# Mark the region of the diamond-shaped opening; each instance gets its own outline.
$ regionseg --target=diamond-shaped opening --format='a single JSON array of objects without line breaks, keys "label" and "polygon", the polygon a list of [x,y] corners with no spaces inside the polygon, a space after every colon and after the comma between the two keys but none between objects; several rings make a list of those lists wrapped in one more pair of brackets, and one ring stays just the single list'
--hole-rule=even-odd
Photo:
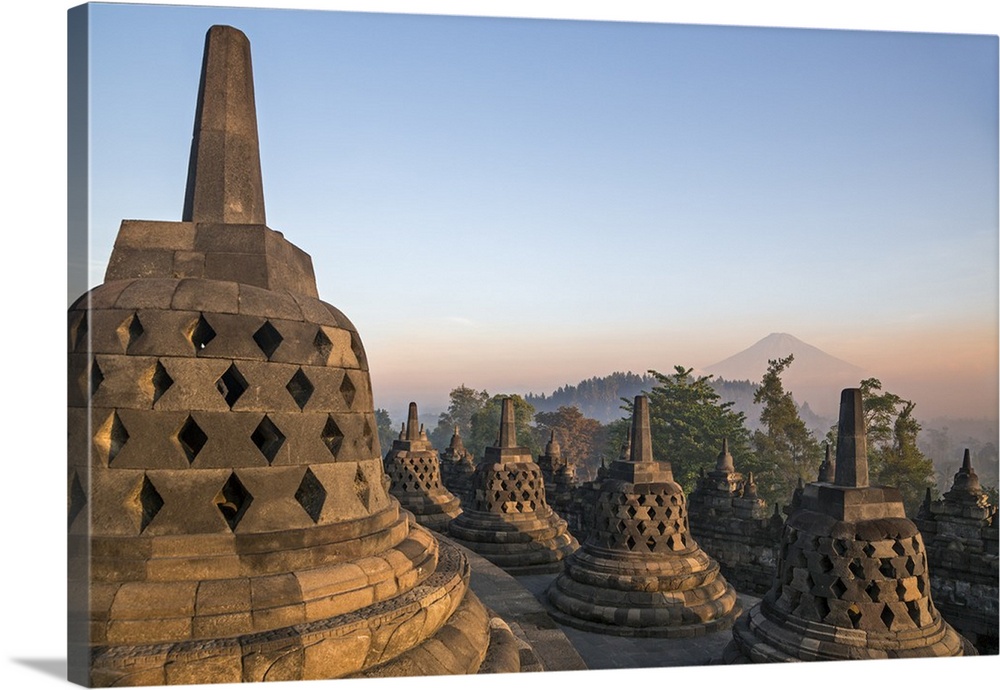
[{"label": "diamond-shaped opening", "polygon": [[323,442],[335,457],[339,451],[344,437],[342,432],[334,420],[332,416],[328,416],[326,423],[321,433],[321,438]]},{"label": "diamond-shaped opening", "polygon": [[375,434],[369,420],[366,418],[362,432],[363,438],[370,452],[374,452]]},{"label": "diamond-shaped opening", "polygon": [[340,387],[340,391],[348,407],[352,405],[355,398],[356,388],[350,378],[349,374],[345,371],[343,379]]},{"label": "diamond-shaped opening", "polygon": [[263,325],[252,335],[255,342],[269,360],[271,357],[283,340],[283,338],[274,326],[269,321],[265,321]]},{"label": "diamond-shaped opening", "polygon": [[314,523],[318,523],[327,494],[326,490],[311,470],[307,468],[294,497],[313,521]]},{"label": "diamond-shaped opening", "polygon": [[846,612],[853,628],[858,629],[862,617],[861,612],[858,606],[853,604],[847,608]]},{"label": "diamond-shaped opening", "polygon": [[626,509],[626,513],[630,519],[634,519],[637,511],[635,506],[629,505]]},{"label": "diamond-shaped opening", "polygon": [[215,503],[230,529],[234,532],[253,500],[252,496],[240,481],[234,472],[229,477],[214,499]]},{"label": "diamond-shaped opening", "polygon": [[133,313],[120,325],[117,331],[119,339],[127,353],[144,332],[144,328],[139,319],[137,313]]},{"label": "diamond-shaped opening", "polygon": [[314,386],[300,367],[286,385],[286,389],[295,401],[300,410],[304,408],[314,391]]},{"label": "diamond-shaped opening", "polygon": [[172,386],[174,382],[172,378],[166,370],[162,363],[158,360],[154,368],[151,379],[153,390],[153,403],[155,404],[164,393]]},{"label": "diamond-shaped opening", "polygon": [[634,549],[636,542],[634,538],[630,534],[625,541],[626,546],[630,551]]},{"label": "diamond-shaped opening", "polygon": [[905,555],[906,551],[905,547],[902,542],[896,540],[893,545],[893,551],[898,555],[896,556],[901,556]]},{"label": "diamond-shaped opening", "polygon": [[822,555],[818,560],[817,565],[820,572],[825,574],[831,572],[833,568],[833,564],[830,558],[826,555]]},{"label": "diamond-shaped opening", "polygon": [[371,487],[366,476],[363,472],[359,464],[357,468],[354,481],[354,486],[355,494],[367,510],[370,507]]},{"label": "diamond-shaped opening", "polygon": [[842,580],[838,578],[830,585],[830,589],[838,599],[842,599],[847,590],[847,586],[845,584]]},{"label": "diamond-shaped opening", "polygon": [[322,328],[318,328],[316,335],[313,341],[314,346],[320,355],[323,362],[328,360],[333,348],[333,343]]},{"label": "diamond-shaped opening", "polygon": [[916,567],[916,563],[913,557],[907,557],[906,562],[904,567],[907,575],[912,576],[915,574]]},{"label": "diamond-shaped opening", "polygon": [[873,544],[869,542],[870,543],[866,543],[862,550],[865,555],[870,558],[874,556],[876,550]]},{"label": "diamond-shaped opening", "polygon": [[870,581],[864,590],[866,594],[872,602],[877,602],[880,592],[880,586],[874,581]]},{"label": "diamond-shaped opening", "polygon": [[637,532],[641,535],[644,535],[648,528],[647,527],[646,523],[642,522],[639,522],[636,527]]},{"label": "diamond-shaped opening", "polygon": [[269,464],[273,462],[285,440],[285,436],[274,424],[266,414],[252,434],[251,439],[254,444],[265,457]]},{"label": "diamond-shaped opening", "polygon": [[829,615],[830,610],[828,600],[824,597],[814,597],[814,607],[821,622]]},{"label": "diamond-shaped opening", "polygon": [[921,608],[920,601],[908,601],[906,603],[907,613],[910,618],[917,626],[921,626],[923,617]]},{"label": "diamond-shaped opening", "polygon": [[884,558],[880,560],[879,572],[885,577],[895,579],[896,577],[896,571],[892,564],[892,559]]},{"label": "diamond-shaped opening", "polygon": [[853,576],[857,579],[863,578],[864,574],[864,570],[862,565],[859,559],[852,559],[849,565],[849,569]]},{"label": "diamond-shaped opening", "polygon": [[895,619],[895,615],[891,608],[887,605],[884,605],[880,614],[880,617],[887,630],[892,630],[892,624]]},{"label": "diamond-shaped opening", "polygon": [[93,397],[96,393],[99,387],[104,380],[104,376],[95,358],[92,363],[90,374],[90,396]]},{"label": "diamond-shaped opening", "polygon": [[844,556],[847,551],[847,545],[844,540],[836,539],[831,542],[831,548],[837,556]]},{"label": "diamond-shaped opening", "polygon": [[203,314],[200,314],[198,319],[192,327],[189,336],[189,338],[195,350],[198,354],[216,337],[216,333],[205,318]]},{"label": "diamond-shaped opening", "polygon": [[917,587],[918,591],[922,596],[926,596],[926,581],[924,577],[918,577],[917,580]]},{"label": "diamond-shaped opening", "polygon": [[654,497],[654,502],[658,507],[662,507],[664,504],[664,498],[662,495],[658,494]]},{"label": "diamond-shaped opening", "polygon": [[129,438],[129,435],[117,412],[113,412],[107,421],[100,429],[98,437],[102,446],[106,448],[107,454],[107,462],[110,464],[119,453]]},{"label": "diamond-shaped opening", "polygon": [[87,501],[87,497],[79,479],[79,475],[74,471],[69,487],[68,498],[68,528],[71,527],[74,521],[86,505]]},{"label": "diamond-shaped opening", "polygon": [[216,382],[216,388],[223,397],[230,408],[234,405],[248,388],[248,384],[245,378],[233,362]]},{"label": "diamond-shaped opening", "polygon": [[88,324],[88,312],[84,311],[82,316],[76,326],[75,332],[72,338],[73,345],[73,349],[77,351],[82,350],[87,350],[87,344],[89,327]]},{"label": "diamond-shaped opening", "polygon": [[140,509],[140,533],[144,531],[162,507],[164,503],[162,498],[147,476],[144,473],[138,493],[137,498]]},{"label": "diamond-shaped opening", "polygon": [[651,536],[646,539],[645,545],[650,552],[654,551],[656,544],[656,540]]},{"label": "diamond-shaped opening", "polygon": [[177,438],[189,462],[193,463],[197,455],[202,449],[207,441],[207,436],[193,418],[189,415],[178,432]]}]

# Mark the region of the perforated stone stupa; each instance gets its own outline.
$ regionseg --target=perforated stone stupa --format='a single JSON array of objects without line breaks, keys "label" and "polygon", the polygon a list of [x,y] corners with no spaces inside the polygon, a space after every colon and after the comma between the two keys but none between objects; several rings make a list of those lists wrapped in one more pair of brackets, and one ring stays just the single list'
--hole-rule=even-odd
[{"label": "perforated stone stupa", "polygon": [[546,492],[546,500],[555,511],[564,517],[573,500],[574,492],[578,485],[576,468],[572,460],[564,456],[553,429],[544,451],[538,458],[538,464],[541,470]]},{"label": "perforated stone stupa", "polygon": [[972,643],[981,654],[997,654],[1000,595],[998,588],[998,509],[989,500],[972,465],[970,451],[966,449],[961,467],[954,476],[952,486],[939,500],[932,500],[929,491],[915,521],[925,539],[930,570],[931,591],[936,605],[951,625]]},{"label": "perforated stone stupa", "polygon": [[[311,258],[265,224],[249,41],[234,27],[214,26],[207,32],[187,190],[182,222],[123,221],[103,283],[80,298],[69,311],[69,452],[70,680],[94,686],[228,682],[517,670],[517,654],[492,653],[490,639],[512,641],[469,589],[470,566],[461,552],[410,521],[385,489],[366,354],[356,329],[339,310],[318,298]],[[484,658],[515,660],[497,668]]]},{"label": "perforated stone stupa", "polygon": [[511,574],[530,574],[558,572],[562,566],[561,561],[579,546],[575,538],[569,533],[566,522],[547,504],[541,470],[533,460],[528,449],[517,445],[515,427],[513,401],[506,397],[502,402],[499,438],[496,446],[486,448],[483,461],[478,465],[473,480],[474,495],[471,502],[463,507],[463,512],[449,524],[449,535],[458,543],[483,556]]},{"label": "perforated stone stupa", "polygon": [[399,439],[395,440],[384,461],[384,469],[390,481],[390,493],[398,499],[402,507],[412,512],[420,525],[439,531],[444,530],[452,519],[461,513],[460,500],[448,491],[442,483],[438,455],[418,421],[417,404],[411,401],[408,412],[408,419],[401,431]]},{"label": "perforated stone stupa", "polygon": [[914,523],[906,518],[898,489],[869,486],[864,416],[860,389],[845,389],[842,394],[833,482],[821,481],[804,485],[798,506],[790,514],[785,526],[777,571],[770,591],[733,628],[733,638],[724,655],[727,662],[759,662],[959,656],[976,652],[941,616],[933,604],[924,539]]},{"label": "perforated stone stupa", "polygon": [[702,550],[689,533],[684,491],[673,479],[670,463],[653,460],[647,397],[637,396],[634,402],[629,459],[613,461],[598,498],[595,524],[580,549],[566,560],[564,572],[555,579],[546,592],[553,618],[567,625],[602,634],[643,637],[690,637],[728,629],[741,612],[735,591],[722,576],[717,562]]},{"label": "perforated stone stupa", "polygon": [[715,468],[699,477],[697,485],[688,498],[690,528],[699,544],[717,559],[724,576],[738,591],[759,596],[769,590],[777,560],[784,521],[776,511],[770,512],[764,500],[758,496],[752,472],[746,478],[735,469],[734,457],[729,452],[728,442],[724,440]]},{"label": "perforated stone stupa", "polygon": [[448,446],[440,455],[440,469],[443,483],[449,491],[459,498],[462,504],[471,503],[474,492],[472,486],[472,480],[476,466],[472,453],[467,450],[461,437],[457,424]]}]

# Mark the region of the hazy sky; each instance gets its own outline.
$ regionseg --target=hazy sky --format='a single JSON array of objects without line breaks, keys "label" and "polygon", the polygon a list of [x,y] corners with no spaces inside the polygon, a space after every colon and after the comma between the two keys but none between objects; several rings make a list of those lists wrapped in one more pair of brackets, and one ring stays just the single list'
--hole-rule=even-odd
[{"label": "hazy sky", "polygon": [[210,24],[223,23],[242,29],[251,40],[268,225],[312,255],[321,297],[343,310],[359,329],[369,357],[377,406],[399,407],[412,399],[434,409],[458,383],[495,392],[542,391],[614,371],[702,367],[744,349],[773,331],[786,332],[872,372],[926,414],[997,414],[998,246],[997,37],[991,36],[373,14],[284,10],[94,5],[91,26],[91,285],[100,283],[121,218],[180,220],[204,35]]}]

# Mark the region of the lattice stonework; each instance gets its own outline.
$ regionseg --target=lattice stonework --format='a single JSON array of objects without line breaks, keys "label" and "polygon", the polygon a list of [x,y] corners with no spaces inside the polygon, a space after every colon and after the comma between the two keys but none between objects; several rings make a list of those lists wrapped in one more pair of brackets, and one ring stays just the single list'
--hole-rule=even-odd
[{"label": "lattice stonework", "polygon": [[591,536],[597,543],[607,548],[649,553],[663,553],[684,551],[690,548],[692,541],[689,535],[684,494],[666,487],[648,492],[603,492],[597,501],[595,528]]},{"label": "lattice stonework", "polygon": [[543,481],[539,467],[533,464],[509,464],[491,473],[481,497],[482,507],[476,508],[487,512],[512,513],[524,513],[537,511],[546,506]]},{"label": "lattice stonework", "polygon": [[[226,531],[240,531],[247,520],[263,530],[272,513],[262,512],[244,496],[257,495],[252,473],[244,480],[242,469],[297,466],[297,481],[280,485],[290,505],[302,504],[301,518],[311,524],[322,524],[322,506],[335,476],[316,470],[302,478],[307,468],[328,463],[379,462],[369,376],[360,366],[349,321],[317,299],[299,296],[266,306],[266,317],[256,301],[260,290],[234,283],[193,279],[160,279],[152,290],[144,280],[124,281],[99,287],[92,294],[91,308],[75,319],[76,329],[71,335],[70,376],[83,384],[71,388],[70,408],[94,410],[89,453],[75,453],[70,464],[81,468],[89,464],[111,473],[150,470],[147,480],[131,479],[132,495],[102,504],[123,512],[117,530],[130,524],[137,535],[169,533],[182,515]],[[366,496],[357,506],[366,512],[383,506],[388,499]],[[119,486],[110,474],[95,486]],[[219,472],[236,471],[230,484]],[[422,481],[419,470],[411,481]],[[86,451],[86,442],[74,447]],[[267,488],[269,496],[280,489]]]},{"label": "lattice stonework", "polygon": [[438,459],[432,455],[409,455],[405,457],[394,457],[385,467],[393,487],[400,492],[425,492],[430,493],[442,490]]},{"label": "lattice stonework", "polygon": [[934,613],[924,547],[920,533],[906,537],[890,537],[874,541],[842,539],[813,535],[786,525],[778,571],[776,607],[806,619],[845,628],[886,633],[920,629],[933,623]]}]

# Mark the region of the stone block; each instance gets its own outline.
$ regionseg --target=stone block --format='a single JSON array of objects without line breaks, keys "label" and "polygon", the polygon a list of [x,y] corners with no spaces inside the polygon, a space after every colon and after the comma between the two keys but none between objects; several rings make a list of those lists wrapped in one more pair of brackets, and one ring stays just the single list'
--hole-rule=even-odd
[{"label": "stone block", "polygon": [[[178,658],[170,658],[164,669],[166,676],[163,684],[175,685],[203,683],[208,679],[215,683],[236,683],[242,680],[242,663],[240,646],[236,644],[214,649],[210,652],[194,653]],[[193,637],[201,637],[196,633]]]},{"label": "stone block", "polygon": [[106,272],[106,278],[113,280],[136,278],[142,279],[159,278],[171,278],[173,274],[173,249],[161,249],[117,247],[112,252]]},{"label": "stone block", "polygon": [[194,250],[195,228],[193,223],[183,222],[135,220],[122,220],[115,242],[115,248],[153,249]]},{"label": "stone block", "polygon": [[270,532],[280,530],[291,530],[308,528],[314,524],[312,520],[301,504],[294,497],[302,480],[303,472],[300,467],[266,467],[264,468],[248,468],[241,471],[239,477],[248,492],[254,496],[254,501],[244,515],[240,525],[244,531],[255,532]]},{"label": "stone block", "polygon": [[293,364],[282,364],[252,361],[240,361],[235,363],[242,375],[250,385],[234,404],[232,410],[240,411],[300,412],[298,405],[287,388],[288,383],[296,373],[299,367]]},{"label": "stone block", "polygon": [[325,334],[317,341],[318,330],[316,324],[300,321],[291,321],[286,319],[270,318],[271,323],[282,335],[284,339],[281,345],[272,355],[271,362],[285,362],[306,365],[315,365],[323,363],[325,359],[323,351],[329,351],[329,346],[323,339]]},{"label": "stone block", "polygon": [[112,309],[123,291],[134,282],[134,279],[110,280],[105,279],[105,282],[81,296],[70,309]]},{"label": "stone block", "polygon": [[195,613],[195,598],[198,587],[198,582],[125,582],[117,590],[110,611],[113,620],[133,620],[190,618]]},{"label": "stone block", "polygon": [[292,295],[286,292],[270,290],[252,285],[242,284],[240,288],[239,299],[239,312],[244,315],[261,317],[271,319],[281,319],[298,322],[304,321],[302,311],[298,303]]},{"label": "stone block", "polygon": [[252,606],[250,580],[246,577],[202,581],[199,585],[196,597],[195,608],[196,615],[200,617],[247,612],[251,610]]},{"label": "stone block", "polygon": [[89,505],[90,517],[90,526],[92,533],[104,536],[134,536],[139,535],[142,521],[142,507],[139,497],[143,482],[144,473],[140,470],[110,470],[94,467],[90,477],[91,489]]},{"label": "stone block", "polygon": [[302,675],[303,679],[314,680],[346,677],[360,670],[369,654],[371,643],[371,634],[369,630],[363,628],[349,631],[342,635],[326,637],[310,644],[305,648]]},{"label": "stone block", "polygon": [[[188,415],[184,412],[160,412],[151,410],[129,409],[119,408],[114,413],[120,421],[120,427],[128,437],[121,445],[111,464],[116,468],[134,468],[181,469],[189,468],[190,464],[177,438]],[[95,417],[101,425],[94,430],[100,433],[103,429],[114,430],[113,426],[108,425],[111,415],[107,417]],[[106,452],[97,457],[106,463],[108,456]],[[95,445],[101,449],[102,443],[95,438]]]},{"label": "stone block", "polygon": [[130,310],[145,309],[155,309],[166,310],[170,308],[174,291],[178,282],[177,279],[163,278],[132,281],[127,287],[122,290],[114,304],[114,308]]},{"label": "stone block", "polygon": [[330,415],[321,412],[309,413],[286,412],[269,414],[268,417],[285,436],[285,440],[271,464],[272,466],[293,465],[300,466],[327,462],[332,456],[330,448],[323,442],[323,433]]},{"label": "stone block", "polygon": [[154,644],[163,642],[185,640],[191,638],[192,624],[191,618],[172,618],[166,619],[131,620],[110,620],[107,626],[107,644]]},{"label": "stone block", "polygon": [[[217,383],[232,363],[225,360],[188,357],[163,357],[153,360],[146,368],[141,384],[146,388],[151,401],[156,396],[155,409],[159,411],[228,411],[229,407]],[[158,378],[159,383],[154,382],[154,373]],[[155,367],[158,361],[161,368]]]},{"label": "stone block", "polygon": [[[336,315],[341,313],[336,309],[336,314],[330,311],[329,305],[323,302],[316,297],[292,292],[290,295],[297,303],[304,319],[312,323],[339,328],[343,328],[341,321]],[[348,330],[357,331],[351,326]],[[343,316],[343,320],[348,323],[347,318]]]},{"label": "stone block", "polygon": [[178,279],[187,278],[200,278],[204,277],[205,269],[205,256],[203,252],[189,251],[175,251],[173,262],[173,277]]},{"label": "stone block", "polygon": [[212,223],[197,223],[197,231],[192,248],[205,253],[236,253],[264,255],[266,248],[266,235],[275,233],[262,224]]},{"label": "stone block", "polygon": [[151,409],[154,391],[153,376],[156,365],[156,358],[121,355],[96,355],[95,359],[101,373],[101,381],[93,392],[91,403],[97,407],[112,408]]},{"label": "stone block", "polygon": [[202,469],[194,472],[189,469],[180,471],[168,470],[151,470],[146,473],[162,497],[163,505],[156,517],[147,528],[148,536],[171,535],[181,535],[193,533],[214,534],[231,534],[232,530],[221,512],[217,501],[232,472],[228,469]]},{"label": "stone block", "polygon": [[[119,352],[123,352],[124,343],[129,342],[127,350],[129,355],[146,356],[173,356],[190,357],[195,355],[196,351],[191,339],[191,334],[201,315],[197,312],[182,312],[160,309],[139,309],[124,313],[134,315],[137,319],[142,332],[138,337],[130,339],[126,331],[117,336],[120,342]],[[129,327],[129,323],[124,319],[118,327],[123,331]]]},{"label": "stone block", "polygon": [[[192,620],[192,636],[197,639],[221,639],[253,630],[253,622],[252,613],[248,610],[244,612],[196,616]],[[202,682],[202,680],[193,682]]]},{"label": "stone block", "polygon": [[264,287],[268,285],[268,268],[266,259],[263,255],[242,253],[206,252],[205,263],[205,276],[210,279],[237,283],[254,285]]},{"label": "stone block", "polygon": [[317,297],[316,282],[311,257],[298,247],[288,241],[279,233],[272,231],[265,238],[269,272],[268,287],[274,290],[284,290],[309,296]]},{"label": "stone block", "polygon": [[197,278],[185,278],[180,280],[175,291],[171,308],[177,310],[237,314],[239,310],[239,285],[235,282]]}]

